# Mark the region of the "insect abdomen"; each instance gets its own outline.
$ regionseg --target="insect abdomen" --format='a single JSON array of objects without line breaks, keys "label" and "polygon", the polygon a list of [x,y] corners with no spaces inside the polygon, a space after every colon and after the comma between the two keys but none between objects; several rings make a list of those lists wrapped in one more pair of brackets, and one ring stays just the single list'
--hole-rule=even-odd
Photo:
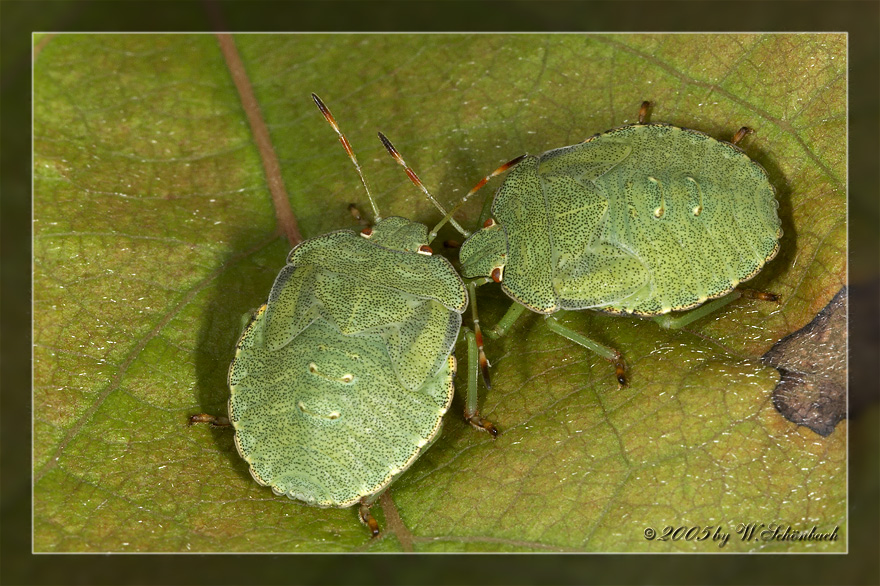
[{"label": "insect abdomen", "polygon": [[[736,284],[753,276],[777,251],[780,232],[773,189],[763,169],[735,147],[697,132],[660,124],[628,126],[599,135],[582,144],[545,154],[552,169],[545,184],[545,195],[549,202],[556,198],[567,199],[567,208],[580,209],[588,205],[595,211],[583,225],[578,238],[570,228],[563,231],[567,238],[554,237],[555,257],[565,259],[568,266],[560,266],[554,281],[564,300],[563,307],[574,309],[592,307],[609,311],[648,315],[689,308],[730,291]],[[566,172],[580,187],[578,204],[572,205],[570,191],[556,189]],[[611,267],[590,282],[586,265]],[[552,234],[563,223],[558,210],[554,216]],[[579,288],[568,281],[575,275],[580,275]],[[596,295],[606,296],[597,304]]]}]

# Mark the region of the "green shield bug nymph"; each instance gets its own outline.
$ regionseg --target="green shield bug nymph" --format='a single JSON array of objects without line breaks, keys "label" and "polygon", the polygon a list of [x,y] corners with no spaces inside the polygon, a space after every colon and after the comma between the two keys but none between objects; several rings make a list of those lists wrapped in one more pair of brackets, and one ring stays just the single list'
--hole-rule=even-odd
[{"label": "green shield bug nymph", "polygon": [[[777,300],[772,294],[736,289],[738,284],[755,276],[777,253],[782,232],[774,190],[764,169],[735,145],[750,131],[743,127],[730,142],[719,141],[703,133],[666,124],[645,122],[649,102],[644,102],[637,122],[595,135],[581,143],[516,160],[501,169],[517,164],[497,191],[485,226],[466,240],[459,251],[463,277],[478,278],[477,283],[500,282],[503,290],[515,302],[491,334],[500,335],[527,309],[546,315],[550,329],[614,362],[619,383],[626,384],[624,361],[619,353],[560,324],[551,314],[564,310],[591,309],[609,313],[651,317],[665,328],[681,327],[743,295],[766,300]],[[668,313],[694,309],[675,318]]]},{"label": "green shield bug nymph", "polygon": [[[456,361],[452,353],[461,328],[461,316],[468,303],[468,291],[448,260],[433,254],[429,245],[440,226],[452,219],[449,213],[429,235],[427,226],[398,216],[382,219],[367,188],[377,223],[360,231],[341,230],[306,240],[294,247],[273,286],[267,302],[256,311],[241,334],[229,372],[229,423],[235,428],[235,444],[255,480],[278,493],[317,507],[348,507],[360,503],[360,518],[376,536],[379,526],[368,510],[381,493],[429,447],[441,430],[442,419],[452,400]],[[476,370],[469,378],[466,418],[474,426],[495,435],[495,426],[480,417],[476,409]],[[313,94],[314,101],[337,133],[366,188],[366,182],[348,142],[323,102]],[[465,328],[471,363],[476,369],[476,336]],[[381,132],[382,142],[401,164],[405,164]],[[218,421],[210,416],[196,415],[191,422]],[[421,185],[407,166],[408,175]]]}]

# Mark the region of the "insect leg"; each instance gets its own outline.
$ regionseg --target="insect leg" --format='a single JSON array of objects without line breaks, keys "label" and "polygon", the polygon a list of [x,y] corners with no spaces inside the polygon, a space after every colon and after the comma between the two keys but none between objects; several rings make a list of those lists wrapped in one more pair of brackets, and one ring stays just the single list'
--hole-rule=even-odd
[{"label": "insect leg", "polygon": [[526,306],[516,302],[513,302],[505,314],[498,323],[496,323],[494,327],[487,331],[487,335],[492,339],[496,339],[504,335],[509,329],[526,310]]},{"label": "insect leg", "polygon": [[669,314],[656,316],[652,319],[665,329],[679,329],[719,309],[740,297],[765,301],[779,302],[779,296],[775,294],[743,288],[736,288],[731,293],[709,302],[701,306],[676,316]]},{"label": "insect leg", "polygon": [[481,417],[478,410],[478,379],[477,375],[480,351],[477,344],[477,338],[473,331],[467,328],[461,328],[464,332],[468,347],[468,374],[467,393],[464,416],[470,425],[479,430],[488,432],[494,440],[499,433],[496,427],[489,421]]},{"label": "insect leg", "polygon": [[736,145],[748,134],[753,134],[754,132],[753,130],[747,127],[741,127],[735,134],[731,140],[731,144]]},{"label": "insect leg", "polygon": [[779,295],[772,293],[760,291],[752,289],[742,288],[736,288],[741,294],[743,298],[754,299],[779,303]]},{"label": "insect leg", "polygon": [[682,314],[674,316],[669,314],[655,316],[654,320],[663,328],[674,330],[684,327],[711,313],[720,309],[729,303],[743,297],[747,299],[757,299],[761,301],[771,301],[779,304],[779,295],[762,291],[757,291],[753,289],[737,288],[726,295]]},{"label": "insect leg", "polygon": [[369,528],[372,537],[374,538],[378,536],[380,532],[378,521],[370,514],[370,508],[378,498],[379,495],[372,495],[372,496],[361,499],[359,510],[359,518],[361,522]]},{"label": "insect leg", "polygon": [[680,329],[734,301],[742,296],[740,290],[735,290],[730,293],[696,308],[679,315],[666,314],[653,317],[653,320],[665,329]]},{"label": "insect leg", "polygon": [[228,418],[223,416],[215,416],[203,413],[190,416],[188,423],[192,425],[199,423],[208,423],[212,425],[212,427],[229,427],[231,424]]},{"label": "insect leg", "polygon": [[556,333],[588,349],[614,363],[616,377],[621,387],[626,386],[625,369],[625,363],[619,351],[610,348],[598,343],[567,327],[558,322],[554,316],[547,316],[546,320],[549,328]]},{"label": "insect leg", "polygon": [[709,314],[721,308],[735,300],[741,297],[766,301],[778,302],[779,297],[775,294],[762,292],[750,289],[734,289],[733,291],[724,296],[709,302],[701,306],[679,315],[674,316],[670,314],[656,316],[652,319],[665,329],[680,329]]},{"label": "insect leg", "polygon": [[478,356],[479,366],[486,386],[489,390],[491,387],[488,368],[490,366],[484,352],[482,335],[478,315],[476,299],[476,287],[488,281],[480,278],[479,283],[475,280],[470,281],[468,285],[474,330],[475,334],[475,339],[478,350]]},{"label": "insect leg", "polygon": [[650,101],[643,101],[640,107],[638,114],[638,124],[644,124],[646,121],[648,116],[649,110],[652,104]]}]

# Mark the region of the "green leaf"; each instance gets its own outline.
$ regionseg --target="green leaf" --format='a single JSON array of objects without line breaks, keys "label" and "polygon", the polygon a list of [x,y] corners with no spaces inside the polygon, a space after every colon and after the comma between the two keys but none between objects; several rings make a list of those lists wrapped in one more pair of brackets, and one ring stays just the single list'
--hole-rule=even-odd
[{"label": "green leaf", "polygon": [[[482,176],[523,152],[539,153],[634,120],[641,100],[653,100],[652,118],[728,138],[743,124],[758,131],[742,143],[747,153],[766,167],[778,191],[784,235],[780,254],[749,285],[781,295],[781,305],[742,299],[678,332],[664,331],[651,322],[583,312],[562,315],[563,323],[623,352],[629,369],[630,386],[618,390],[611,364],[547,330],[538,315],[528,314],[501,340],[487,340],[494,387],[481,395],[481,412],[503,431],[496,441],[469,428],[460,417],[464,398],[457,395],[441,438],[373,508],[385,532],[372,541],[353,509],[312,509],[272,494],[251,479],[228,430],[186,425],[193,413],[226,414],[226,377],[242,315],[263,302],[290,246],[276,233],[276,218],[260,152],[216,37],[209,35],[60,35],[42,39],[34,67],[34,475],[34,550],[51,551],[845,551],[846,422],[825,438],[783,419],[770,400],[779,373],[759,360],[775,342],[808,323],[845,283],[846,185],[846,37],[842,34],[819,35],[238,35],[235,40],[280,164],[283,181],[304,238],[357,225],[346,208],[353,201],[369,216],[369,205],[354,169],[308,94],[315,92],[325,100],[352,144],[381,212],[434,224],[440,215],[385,152],[374,133],[382,129],[442,205],[453,206]],[[751,522],[839,532],[837,541],[742,540],[736,527]],[[665,527],[719,527],[731,537],[722,549],[717,540],[659,539]],[[497,322],[510,302],[495,286],[485,286],[479,296],[482,322]],[[456,216],[471,230],[498,178]],[[459,346],[459,389],[464,383],[464,348]],[[446,227],[438,240],[457,237]]]}]

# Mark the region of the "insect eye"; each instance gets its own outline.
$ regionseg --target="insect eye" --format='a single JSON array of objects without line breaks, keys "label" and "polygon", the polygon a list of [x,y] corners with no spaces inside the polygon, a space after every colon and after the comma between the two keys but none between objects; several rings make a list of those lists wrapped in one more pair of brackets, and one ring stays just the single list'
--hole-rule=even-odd
[{"label": "insect eye", "polygon": [[494,282],[499,283],[502,281],[503,271],[502,267],[497,267],[492,270],[491,274],[491,278],[492,278]]},{"label": "insect eye", "polygon": [[488,218],[484,223],[484,228],[488,228],[494,226],[496,223],[494,219],[492,218]]},{"label": "insect eye", "polygon": [[429,245],[423,245],[418,248],[418,253],[430,256],[433,252]]},{"label": "insect eye", "polygon": [[368,238],[372,235],[373,231],[371,227],[365,227],[360,233],[363,237]]}]

